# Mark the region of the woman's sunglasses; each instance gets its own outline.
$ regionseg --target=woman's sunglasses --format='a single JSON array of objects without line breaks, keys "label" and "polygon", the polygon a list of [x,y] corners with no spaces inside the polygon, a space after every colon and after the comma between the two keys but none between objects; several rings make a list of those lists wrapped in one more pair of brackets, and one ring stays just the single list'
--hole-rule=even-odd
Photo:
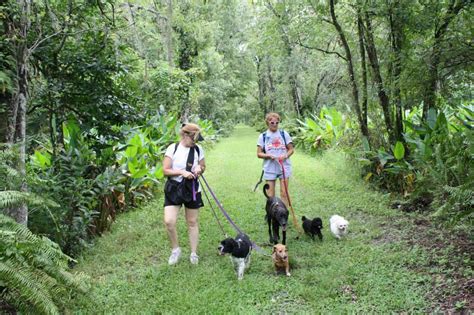
[{"label": "woman's sunglasses", "polygon": [[277,125],[280,123],[278,122],[270,122],[271,125]]}]

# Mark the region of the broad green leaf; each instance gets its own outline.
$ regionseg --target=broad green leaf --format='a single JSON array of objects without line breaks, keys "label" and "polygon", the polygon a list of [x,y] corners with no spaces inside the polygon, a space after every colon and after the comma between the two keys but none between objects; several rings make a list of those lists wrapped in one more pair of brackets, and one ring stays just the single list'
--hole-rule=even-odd
[{"label": "broad green leaf", "polygon": [[313,119],[309,118],[307,118],[306,121],[306,123],[311,130],[316,131],[318,129],[318,125],[317,124]]},{"label": "broad green leaf", "polygon": [[435,109],[433,108],[431,108],[428,112],[427,123],[429,127],[429,128],[433,130],[435,128],[437,119],[437,114]]},{"label": "broad green leaf", "polygon": [[50,154],[46,152],[44,154],[40,153],[42,152],[36,151],[34,152],[34,156],[39,166],[43,169],[50,166],[51,164],[51,156]]},{"label": "broad green leaf", "polygon": [[164,178],[163,168],[160,164],[160,166],[157,166],[155,171],[154,174],[155,178],[160,179]]},{"label": "broad green leaf", "polygon": [[149,172],[147,168],[145,167],[146,168],[142,168],[138,170],[137,171],[132,173],[131,176],[133,178],[141,178],[148,174],[148,172]]},{"label": "broad green leaf", "polygon": [[141,147],[142,146],[142,142],[139,134],[138,133],[128,142],[132,145],[133,145],[137,147]]},{"label": "broad green leaf", "polygon": [[130,159],[131,158],[135,157],[137,154],[137,147],[135,146],[128,146],[124,153],[125,156]]},{"label": "broad green leaf", "polygon": [[364,151],[370,151],[370,147],[367,137],[363,136],[362,139],[362,143]]},{"label": "broad green leaf", "polygon": [[394,149],[394,155],[397,160],[402,160],[405,154],[405,149],[403,143],[399,141],[397,141],[397,142]]}]

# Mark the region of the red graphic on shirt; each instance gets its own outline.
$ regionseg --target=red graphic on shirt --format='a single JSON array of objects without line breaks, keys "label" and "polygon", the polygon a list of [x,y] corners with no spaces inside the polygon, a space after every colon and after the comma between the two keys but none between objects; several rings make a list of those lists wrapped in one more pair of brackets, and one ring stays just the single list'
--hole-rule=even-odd
[{"label": "red graphic on shirt", "polygon": [[272,146],[275,148],[279,148],[281,146],[281,142],[279,138],[274,138],[272,141]]},{"label": "red graphic on shirt", "polygon": [[280,138],[281,137],[276,137],[272,139],[271,143],[268,144],[268,149],[277,149],[282,148],[280,149],[285,149],[285,145],[282,142]]}]

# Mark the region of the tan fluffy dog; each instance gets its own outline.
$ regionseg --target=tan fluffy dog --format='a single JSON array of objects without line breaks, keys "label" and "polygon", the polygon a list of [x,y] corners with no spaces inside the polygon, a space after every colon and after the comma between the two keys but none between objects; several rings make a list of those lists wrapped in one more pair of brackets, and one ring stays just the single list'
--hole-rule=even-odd
[{"label": "tan fluffy dog", "polygon": [[289,271],[289,260],[288,251],[285,245],[281,244],[277,244],[273,246],[272,259],[275,267],[275,271],[277,274],[279,270],[284,270],[287,276],[291,276],[290,272]]}]

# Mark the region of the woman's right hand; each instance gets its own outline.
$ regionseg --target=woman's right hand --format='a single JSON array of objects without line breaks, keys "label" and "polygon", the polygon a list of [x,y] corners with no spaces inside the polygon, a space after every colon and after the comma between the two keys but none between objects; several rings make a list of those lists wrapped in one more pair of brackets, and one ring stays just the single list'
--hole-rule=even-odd
[{"label": "woman's right hand", "polygon": [[194,174],[185,170],[184,172],[183,170],[182,176],[185,178],[189,179],[193,179],[195,178]]}]

